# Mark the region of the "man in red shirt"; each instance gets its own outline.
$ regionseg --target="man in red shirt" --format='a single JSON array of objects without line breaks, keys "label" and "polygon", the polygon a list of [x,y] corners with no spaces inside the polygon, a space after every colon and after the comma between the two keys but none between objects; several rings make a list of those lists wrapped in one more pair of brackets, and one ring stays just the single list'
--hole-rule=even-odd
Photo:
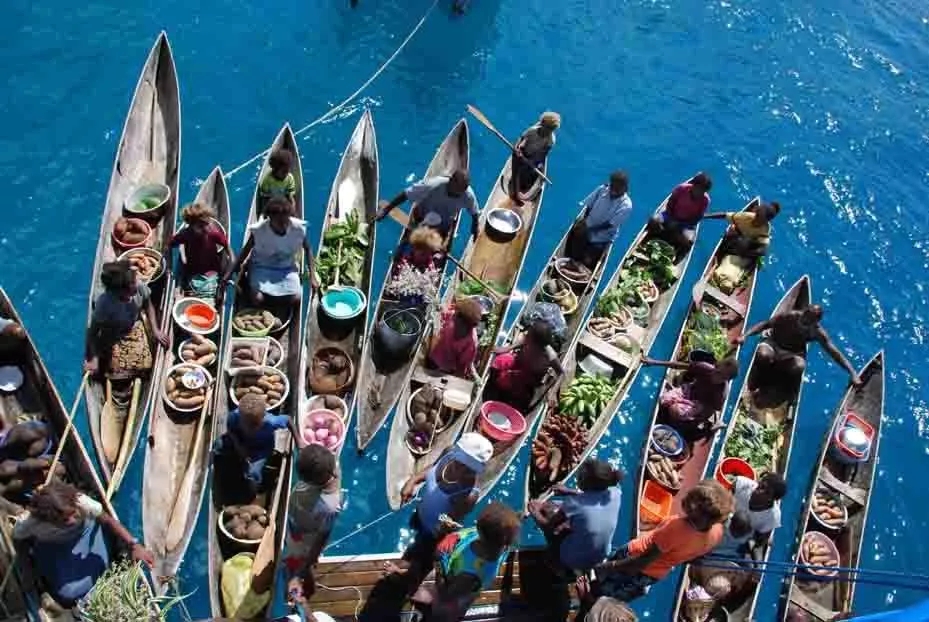
[{"label": "man in red shirt", "polygon": [[693,244],[696,226],[705,215],[710,205],[709,191],[712,186],[712,180],[706,173],[700,172],[688,182],[678,185],[670,194],[664,210],[660,215],[652,217],[649,222],[649,229],[652,234],[667,240],[681,253],[687,252]]},{"label": "man in red shirt", "polygon": [[682,502],[683,515],[672,515],[656,528],[621,547],[605,562],[595,568],[596,578],[591,584],[583,577],[577,581],[579,594],[583,593],[581,608],[576,618],[581,621],[588,610],[602,595],[626,602],[643,594],[649,586],[665,577],[675,566],[689,562],[708,553],[721,542],[724,532],[723,523],[733,511],[734,503],[732,495],[714,480],[704,480],[687,492]]}]

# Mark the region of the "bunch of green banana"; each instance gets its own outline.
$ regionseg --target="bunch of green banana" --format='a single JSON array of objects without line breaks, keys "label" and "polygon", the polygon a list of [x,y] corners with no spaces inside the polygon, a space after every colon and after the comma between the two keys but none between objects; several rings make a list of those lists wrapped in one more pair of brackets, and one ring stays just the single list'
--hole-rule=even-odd
[{"label": "bunch of green banana", "polygon": [[610,379],[601,376],[584,374],[574,378],[568,387],[561,395],[559,402],[559,412],[581,418],[586,428],[591,428],[612,397],[616,386]]}]

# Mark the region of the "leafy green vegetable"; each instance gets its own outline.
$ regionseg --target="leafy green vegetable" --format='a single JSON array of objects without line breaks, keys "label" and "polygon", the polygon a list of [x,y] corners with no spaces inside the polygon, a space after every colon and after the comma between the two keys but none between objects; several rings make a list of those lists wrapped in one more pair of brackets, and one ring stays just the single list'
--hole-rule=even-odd
[{"label": "leafy green vegetable", "polygon": [[733,429],[727,440],[723,453],[726,457],[740,458],[750,464],[757,473],[771,470],[773,464],[775,449],[782,432],[782,425],[776,423],[764,426],[738,412]]},{"label": "leafy green vegetable", "polygon": [[168,611],[190,595],[172,597],[157,598],[153,596],[144,577],[139,563],[123,561],[114,564],[98,578],[90,592],[80,600],[77,606],[81,620],[88,622],[136,622],[140,620],[155,621],[166,621]]},{"label": "leafy green vegetable", "polygon": [[363,277],[366,250],[369,244],[367,233],[367,224],[360,221],[355,212],[350,212],[345,221],[336,223],[327,228],[323,236],[323,247],[320,249],[316,268],[322,287],[334,285],[336,272],[338,272],[339,284],[355,286],[360,285]]},{"label": "leafy green vegetable", "polygon": [[612,399],[617,385],[609,379],[598,375],[583,374],[574,378],[566,390],[561,394],[558,409],[560,413],[578,417],[586,428],[591,428]]},{"label": "leafy green vegetable", "polygon": [[[485,292],[485,288],[481,283],[474,279],[466,279],[459,284],[457,292],[463,296],[469,296],[482,294]],[[508,294],[507,287],[504,285],[494,281],[490,281],[486,283],[495,291],[504,295]]]},{"label": "leafy green vegetable", "polygon": [[681,358],[686,359],[692,350],[702,350],[712,353],[717,360],[724,358],[730,347],[725,330],[716,316],[707,313],[702,310],[697,310],[688,322],[684,335]]}]

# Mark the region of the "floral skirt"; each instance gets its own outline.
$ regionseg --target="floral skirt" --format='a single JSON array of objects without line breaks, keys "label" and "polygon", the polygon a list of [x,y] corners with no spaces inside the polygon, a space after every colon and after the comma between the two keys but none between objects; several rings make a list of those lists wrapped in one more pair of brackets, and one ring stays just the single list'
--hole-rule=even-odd
[{"label": "floral skirt", "polygon": [[109,373],[110,377],[132,377],[140,375],[152,369],[153,365],[153,353],[151,341],[143,320],[139,319],[125,336],[119,339],[110,349]]}]

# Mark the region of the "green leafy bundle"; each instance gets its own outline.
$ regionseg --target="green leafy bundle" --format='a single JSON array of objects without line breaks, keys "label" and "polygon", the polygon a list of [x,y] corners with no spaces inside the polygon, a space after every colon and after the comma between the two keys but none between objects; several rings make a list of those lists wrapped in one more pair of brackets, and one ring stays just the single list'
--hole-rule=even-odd
[{"label": "green leafy bundle", "polygon": [[334,284],[336,272],[338,271],[340,285],[359,286],[362,281],[366,250],[369,244],[366,223],[360,221],[353,210],[344,222],[335,223],[326,230],[323,236],[323,243],[316,266],[321,285],[325,288]]},{"label": "green leafy bundle", "polygon": [[583,374],[574,378],[566,390],[561,394],[558,408],[559,412],[579,418],[587,429],[591,428],[612,398],[617,385],[609,379],[598,375]]},{"label": "green leafy bundle", "polygon": [[114,564],[98,578],[90,592],[79,602],[77,608],[82,619],[86,622],[135,622],[156,620],[160,622],[166,620],[168,611],[182,601],[187,596],[176,596],[172,598],[158,598],[154,597],[144,577],[139,563],[126,560]]},{"label": "green leafy bundle", "polygon": [[716,316],[697,310],[692,317],[685,332],[681,356],[685,360],[692,350],[701,350],[712,353],[717,360],[724,358],[730,347],[725,330]]},{"label": "green leafy bundle", "polygon": [[775,449],[782,431],[782,426],[776,423],[763,426],[742,414],[737,414],[733,430],[726,443],[723,454],[727,457],[739,458],[750,464],[757,473],[771,470],[773,462]]}]

